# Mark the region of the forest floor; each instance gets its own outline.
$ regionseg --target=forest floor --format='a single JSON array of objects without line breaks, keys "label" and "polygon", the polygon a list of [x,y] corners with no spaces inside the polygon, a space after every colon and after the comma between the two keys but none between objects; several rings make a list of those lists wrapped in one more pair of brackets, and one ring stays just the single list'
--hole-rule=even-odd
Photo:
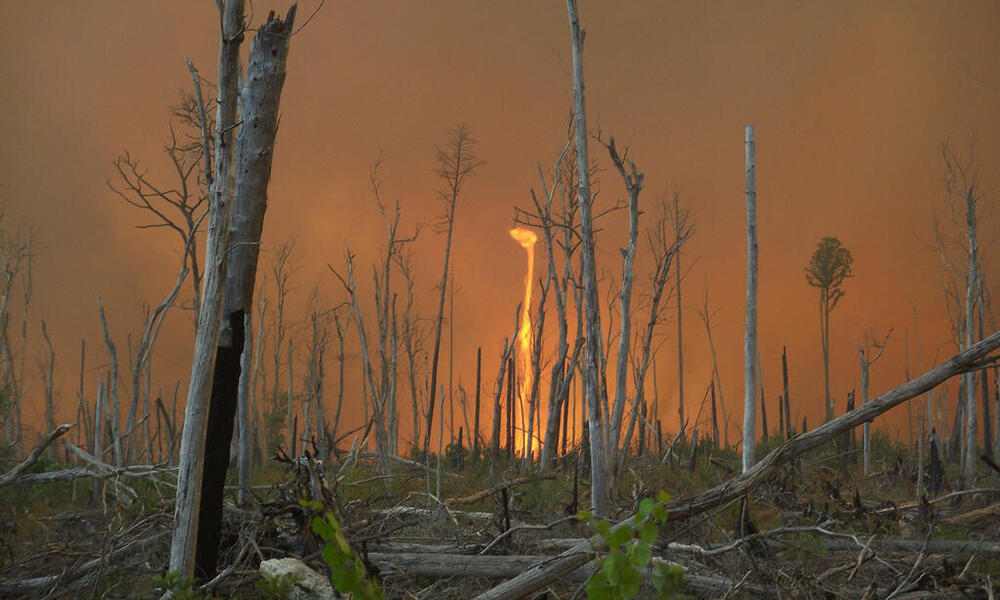
[{"label": "forest floor", "polygon": [[[995,598],[1000,572],[1000,476],[984,467],[974,490],[953,493],[946,484],[957,479],[954,465],[947,466],[944,490],[916,502],[916,466],[906,447],[881,439],[874,448],[871,474],[861,476],[857,452],[843,452],[832,442],[774,470],[743,499],[661,526],[654,556],[683,565],[688,581],[676,598]],[[256,585],[262,559],[296,556],[323,575],[328,573],[309,523],[312,514],[298,500],[317,496],[340,522],[347,538],[377,576],[386,598],[470,598],[593,535],[591,525],[574,517],[589,505],[588,475],[573,453],[561,457],[555,474],[542,477],[533,466],[509,458],[496,468],[467,456],[448,462],[437,497],[435,476],[418,466],[393,463],[388,474],[377,474],[370,461],[330,461],[323,470],[325,482],[315,486],[304,463],[269,462],[254,471],[252,501],[237,509],[235,487],[227,495],[219,577],[204,592],[219,598],[266,598]],[[175,476],[168,470],[149,475],[37,482],[37,475],[67,469],[46,456],[30,469],[36,480],[0,487],[0,597],[51,598],[158,598],[162,593],[153,581],[167,563]],[[633,515],[641,499],[665,490],[676,502],[731,479],[739,472],[739,455],[702,443],[692,463],[690,446],[679,440],[664,458],[651,455],[628,458],[613,491],[614,521]],[[558,599],[583,598],[587,575],[578,573],[551,583],[528,597]],[[773,438],[758,445],[761,455],[781,442]],[[653,597],[645,587],[639,597]]]}]

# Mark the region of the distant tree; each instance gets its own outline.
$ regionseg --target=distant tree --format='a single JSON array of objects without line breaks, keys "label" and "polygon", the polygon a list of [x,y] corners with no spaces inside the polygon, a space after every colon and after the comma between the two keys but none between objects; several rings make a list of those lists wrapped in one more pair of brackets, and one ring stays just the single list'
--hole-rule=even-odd
[{"label": "distant tree", "polygon": [[460,193],[468,179],[484,164],[475,154],[476,139],[468,125],[461,124],[448,131],[448,141],[445,147],[437,147],[435,161],[437,165],[435,172],[443,184],[439,194],[445,205],[445,213],[438,226],[446,233],[443,271],[439,291],[437,314],[434,324],[434,343],[430,366],[430,387],[425,426],[425,436],[423,452],[425,457],[429,454],[431,433],[437,392],[437,375],[441,341],[441,334],[450,263],[450,258],[455,218],[455,211]]},{"label": "distant tree", "polygon": [[829,320],[830,314],[844,294],[842,286],[845,279],[853,276],[852,268],[853,258],[849,250],[843,246],[837,237],[822,237],[805,270],[805,276],[808,283],[819,290],[819,301],[822,349],[824,368],[825,412],[827,422],[833,418],[833,408],[830,392],[829,361]]}]

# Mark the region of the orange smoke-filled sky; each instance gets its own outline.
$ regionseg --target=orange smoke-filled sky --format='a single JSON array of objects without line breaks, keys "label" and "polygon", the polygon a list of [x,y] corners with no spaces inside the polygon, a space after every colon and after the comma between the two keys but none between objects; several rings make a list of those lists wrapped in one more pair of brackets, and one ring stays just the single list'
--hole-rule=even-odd
[{"label": "orange smoke-filled sky", "polygon": [[[884,391],[903,380],[904,330],[908,330],[912,371],[951,354],[935,255],[925,247],[933,211],[944,207],[941,143],[947,139],[963,155],[974,138],[983,202],[996,206],[1000,134],[1000,9],[995,2],[620,2],[581,0],[589,125],[626,147],[647,182],[641,201],[651,219],[655,200],[675,181],[695,216],[695,235],[683,251],[686,412],[694,412],[708,382],[712,359],[695,309],[708,291],[733,441],[740,420],[745,261],[743,135],[746,124],[756,125],[760,277],[759,328],[770,425],[777,423],[781,347],[788,346],[793,413],[817,424],[823,402],[817,299],[802,270],[821,236],[838,236],[855,257],[855,274],[832,318],[833,391],[838,408],[859,379],[856,343],[866,328],[895,329],[888,351],[872,372],[873,391]],[[455,381],[473,388],[476,347],[484,348],[484,390],[491,390],[502,339],[513,329],[515,307],[523,294],[524,254],[509,236],[514,206],[528,207],[538,160],[548,169],[564,143],[571,98],[569,35],[563,2],[518,1],[342,2],[329,0],[292,40],[264,234],[265,247],[296,238],[291,319],[304,335],[305,299],[315,288],[326,305],[342,301],[342,290],[325,265],[341,265],[347,240],[366,271],[384,242],[384,228],[367,189],[369,164],[384,149],[385,194],[402,205],[404,228],[436,222],[443,210],[433,169],[434,146],[444,144],[449,126],[471,124],[485,165],[469,182],[458,205],[453,253]],[[169,107],[190,84],[185,55],[214,80],[219,28],[214,2],[98,0],[0,4],[4,33],[0,38],[0,198],[7,207],[6,226],[30,220],[47,247],[34,264],[34,291],[28,319],[27,386],[39,390],[40,319],[45,318],[56,348],[59,420],[72,420],[81,337],[87,340],[88,395],[106,361],[95,303],[102,296],[120,354],[140,327],[140,303],[157,303],[172,283],[180,257],[176,239],[165,231],[135,229],[147,219],[106,189],[114,158],[126,148],[160,181],[172,181],[162,148],[168,134]],[[154,356],[154,388],[167,390],[190,369],[190,316],[175,310]],[[676,430],[676,324],[672,315],[663,322],[656,383],[666,430]],[[443,236],[426,227],[414,249],[418,292],[424,315],[432,314],[444,243]],[[600,233],[598,256],[605,280],[619,281],[624,222],[610,219]],[[603,149],[592,143],[590,156],[601,165],[598,202],[608,207],[626,194]],[[996,290],[997,217],[984,225],[982,246],[987,279]],[[253,2],[252,25],[258,26],[271,8],[283,14],[288,1]],[[299,24],[316,9],[317,1],[301,2]],[[42,414],[37,393],[27,400],[29,415]],[[10,325],[18,353],[20,309]],[[923,353],[915,353],[914,309]],[[638,269],[648,268],[648,255],[639,253]],[[906,426],[896,413],[889,430]]]}]

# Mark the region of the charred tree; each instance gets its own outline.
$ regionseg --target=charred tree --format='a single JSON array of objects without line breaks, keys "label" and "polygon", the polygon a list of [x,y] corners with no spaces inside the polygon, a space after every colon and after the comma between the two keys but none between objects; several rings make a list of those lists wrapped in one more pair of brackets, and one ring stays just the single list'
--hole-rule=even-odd
[{"label": "charred tree", "polygon": [[[171,568],[184,576],[213,577],[216,568],[222,520],[222,500],[236,409],[244,341],[244,314],[250,314],[277,126],[278,105],[285,76],[285,64],[296,7],[292,5],[283,21],[272,12],[251,43],[245,87],[238,91],[239,49],[244,30],[242,0],[230,0],[222,7],[223,39],[219,65],[219,102],[216,137],[216,169],[213,183],[204,290],[182,442],[173,545],[171,549]],[[237,92],[239,91],[239,130],[237,134]],[[211,436],[213,444],[206,444],[206,436]]]}]

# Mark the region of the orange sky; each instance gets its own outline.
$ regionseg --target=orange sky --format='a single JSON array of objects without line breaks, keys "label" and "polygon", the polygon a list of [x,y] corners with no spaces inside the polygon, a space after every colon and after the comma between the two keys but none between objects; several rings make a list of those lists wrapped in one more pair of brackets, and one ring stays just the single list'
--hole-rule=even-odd
[{"label": "orange sky", "polygon": [[[707,288],[713,308],[724,390],[735,424],[741,420],[744,259],[743,128],[756,125],[760,276],[759,330],[770,422],[778,421],[773,401],[779,391],[781,345],[788,345],[794,412],[817,424],[823,399],[816,300],[801,271],[821,236],[834,234],[854,253],[856,273],[832,318],[833,390],[838,407],[859,378],[855,342],[867,327],[897,330],[872,376],[875,392],[890,388],[903,378],[903,330],[909,328],[914,368],[912,306],[919,314],[924,366],[950,354],[934,255],[923,248],[932,209],[943,201],[941,142],[950,138],[961,151],[974,135],[984,200],[996,206],[1000,145],[1000,11],[995,2],[582,2],[589,123],[625,146],[646,178],[643,207],[675,181],[696,213],[696,234],[685,251],[685,388],[689,406],[701,399],[711,367],[705,335],[693,309]],[[367,169],[381,147],[385,152],[386,194],[402,203],[404,224],[431,223],[441,212],[433,170],[434,145],[444,143],[446,129],[463,121],[473,126],[485,166],[469,183],[458,206],[454,250],[456,379],[472,387],[476,346],[484,347],[484,389],[491,390],[500,344],[513,326],[513,312],[523,293],[524,254],[509,236],[514,206],[528,206],[530,187],[537,187],[536,160],[548,166],[562,147],[571,96],[569,37],[563,2],[338,2],[330,0],[292,41],[264,235],[266,247],[295,236],[298,265],[291,319],[303,322],[305,298],[315,284],[330,305],[343,297],[325,264],[341,264],[346,239],[365,266],[375,259],[384,232],[367,190]],[[165,232],[134,230],[144,217],[104,188],[114,157],[126,147],[165,182],[169,176],[161,149],[167,134],[168,108],[190,84],[183,57],[190,56],[208,78],[214,78],[219,29],[213,2],[95,2],[0,3],[0,18],[7,26],[0,42],[0,195],[12,221],[31,220],[48,247],[35,263],[35,293],[29,318],[28,376],[37,383],[41,317],[46,319],[57,350],[62,421],[72,418],[80,337],[88,343],[88,393],[93,397],[99,365],[105,363],[95,299],[103,296],[113,334],[123,356],[128,331],[138,336],[140,302],[157,302],[172,283],[178,259],[176,240]],[[191,328],[187,315],[173,313],[154,359],[154,387],[170,388],[190,368]],[[444,239],[426,228],[415,250],[421,309],[431,314]],[[666,429],[676,429],[675,325],[671,317],[661,331],[667,341],[658,357],[659,395]],[[606,276],[619,279],[624,223],[610,219],[599,237],[598,259]],[[603,151],[592,144],[591,156],[602,165],[599,202],[607,205],[626,196]],[[981,246],[994,290],[998,226],[988,223]],[[283,13],[289,2],[253,3],[255,27],[272,7]],[[311,0],[300,4],[300,23],[318,4]]]}]

